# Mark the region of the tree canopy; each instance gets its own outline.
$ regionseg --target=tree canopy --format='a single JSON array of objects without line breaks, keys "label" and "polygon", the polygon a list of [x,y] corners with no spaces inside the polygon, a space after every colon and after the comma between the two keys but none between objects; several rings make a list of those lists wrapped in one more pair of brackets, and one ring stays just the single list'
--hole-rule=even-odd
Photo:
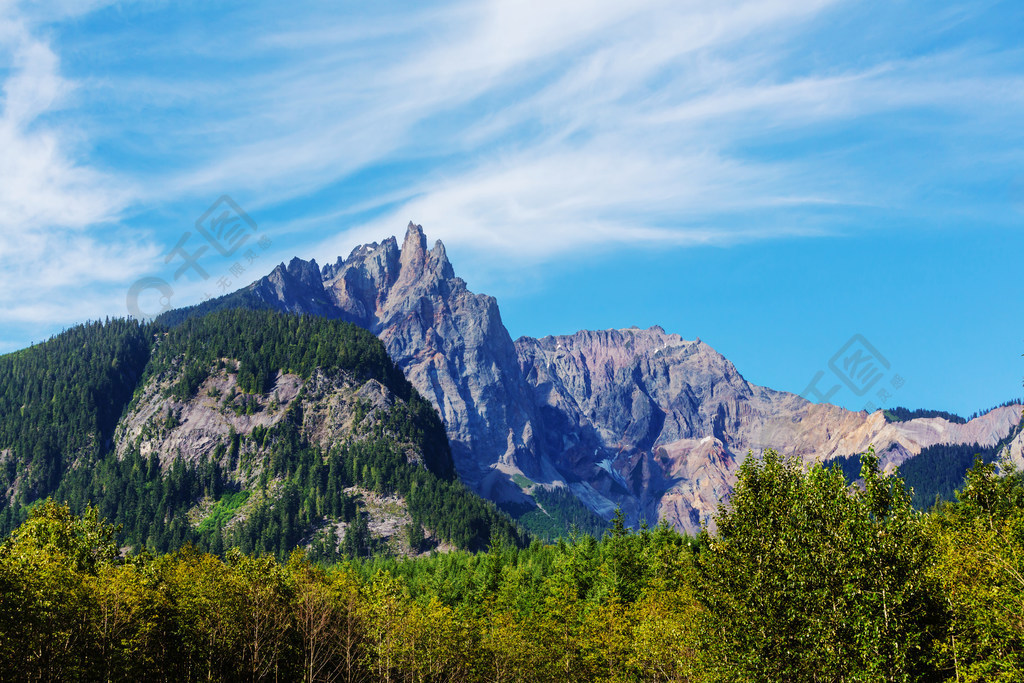
[{"label": "tree canopy", "polygon": [[233,549],[218,557],[187,546],[167,555],[121,554],[111,540],[116,533],[92,507],[78,517],[66,507],[46,501],[0,548],[0,669],[30,679],[396,681],[1020,681],[1024,675],[1024,478],[1010,467],[977,462],[957,500],[929,513],[916,512],[898,476],[882,476],[873,453],[862,456],[864,487],[849,487],[836,469],[809,467],[771,451],[743,462],[735,493],[716,515],[717,530],[688,539],[665,525],[630,530],[619,513],[604,536],[575,535],[555,543],[516,547],[497,538],[484,553],[453,552],[406,560],[377,556],[322,565],[297,552],[283,560]]}]

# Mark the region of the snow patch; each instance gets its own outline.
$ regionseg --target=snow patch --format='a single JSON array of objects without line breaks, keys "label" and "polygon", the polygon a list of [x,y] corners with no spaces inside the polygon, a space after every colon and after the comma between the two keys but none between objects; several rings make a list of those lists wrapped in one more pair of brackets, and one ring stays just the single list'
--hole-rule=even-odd
[{"label": "snow patch", "polygon": [[610,477],[622,486],[627,491],[631,490],[626,481],[612,466],[612,459],[605,459],[597,463],[598,467],[608,473]]}]

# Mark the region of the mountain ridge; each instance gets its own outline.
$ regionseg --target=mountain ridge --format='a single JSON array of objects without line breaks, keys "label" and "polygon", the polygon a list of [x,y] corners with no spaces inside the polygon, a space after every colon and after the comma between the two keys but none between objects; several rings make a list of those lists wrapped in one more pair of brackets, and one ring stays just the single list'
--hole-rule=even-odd
[{"label": "mountain ridge", "polygon": [[511,340],[494,297],[471,292],[455,272],[440,239],[429,250],[423,227],[410,222],[401,246],[395,237],[353,248],[348,257],[324,266],[297,258],[243,290],[207,304],[263,307],[342,318],[376,333],[409,380],[434,406],[446,426],[458,474],[477,492],[511,510],[535,505],[535,487],[570,490],[586,507],[607,518],[620,506],[632,523],[665,519],[681,530],[694,532],[707,523],[735,481],[735,473],[746,454],[772,447],[812,463],[852,455],[874,444],[889,470],[937,442],[995,444],[1020,423],[1021,406],[1005,406],[960,426],[942,418],[924,418],[888,423],[882,413],[857,412],[749,383],[727,358],[699,339],[688,341],[659,327],[579,331],[573,334]]},{"label": "mountain ridge", "polygon": [[444,427],[430,403],[417,393],[374,334],[345,321],[273,311],[234,309],[186,319],[175,327],[121,320],[78,326],[24,352],[0,357],[0,521],[5,532],[16,527],[39,501],[53,497],[81,510],[95,502],[104,518],[123,527],[122,545],[162,552],[189,544],[218,554],[233,546],[245,552],[270,553],[283,560],[298,546],[327,561],[376,550],[362,498],[399,496],[409,522],[410,553],[426,542],[479,550],[493,541],[522,545],[525,536],[511,520],[467,488],[456,475]]}]

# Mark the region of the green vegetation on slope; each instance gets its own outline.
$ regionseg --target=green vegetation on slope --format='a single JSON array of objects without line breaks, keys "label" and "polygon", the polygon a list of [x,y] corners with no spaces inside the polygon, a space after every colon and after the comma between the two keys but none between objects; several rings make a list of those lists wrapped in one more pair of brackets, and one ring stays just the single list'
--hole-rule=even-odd
[{"label": "green vegetation on slope", "polygon": [[850,490],[836,468],[811,467],[771,452],[744,461],[732,501],[717,512],[717,533],[689,539],[664,526],[632,532],[618,516],[604,537],[578,536],[551,546],[535,542],[525,549],[498,543],[482,554],[459,552],[410,560],[377,557],[322,567],[295,553],[284,563],[231,550],[223,559],[187,548],[162,556],[118,557],[115,531],[101,521],[95,508],[76,518],[67,508],[46,502],[0,549],[0,672],[33,680],[537,681],[791,681],[1018,681],[1024,678],[1024,480],[1015,470],[998,477],[992,464],[976,465],[957,501],[928,514],[915,512],[899,478],[881,476],[872,452],[862,458],[863,490]]},{"label": "green vegetation on slope", "polygon": [[917,509],[924,510],[939,502],[955,500],[956,492],[963,487],[967,473],[976,460],[987,463],[995,462],[1001,452],[1000,445],[986,448],[976,444],[964,444],[960,445],[940,444],[922,449],[921,453],[903,464],[900,468],[900,473],[909,488],[913,489],[913,503]]},{"label": "green vegetation on slope", "polygon": [[[105,451],[117,421],[136,387],[150,354],[149,331],[145,326],[124,319],[83,324],[66,331],[47,342],[0,357],[0,483],[0,490],[19,507],[52,493],[68,470],[76,463],[89,461]],[[0,525],[5,535],[24,518],[5,505]]]},{"label": "green vegetation on slope", "polygon": [[271,305],[254,295],[248,287],[189,307],[178,308],[164,312],[153,321],[156,326],[162,328],[173,328],[190,319],[199,318],[214,313],[237,309],[269,311],[273,310]]},{"label": "green vegetation on slope", "polygon": [[175,390],[182,399],[190,398],[219,359],[228,358],[239,361],[237,372],[239,385],[246,392],[260,394],[269,392],[278,370],[308,378],[317,367],[326,372],[338,370],[349,372],[361,380],[376,378],[404,400],[410,396],[412,387],[387,355],[382,343],[371,333],[353,324],[310,316],[290,315],[273,312],[232,309],[186,320],[170,329],[155,351],[146,376],[169,370],[183,356],[187,358],[182,382]]},{"label": "green vegetation on slope", "polygon": [[[46,343],[0,359],[0,451],[11,451],[4,459],[8,497],[0,501],[2,532],[7,533],[25,519],[30,504],[51,494],[80,511],[95,503],[104,518],[122,526],[120,542],[164,553],[188,543],[219,554],[231,547],[273,554],[282,559],[324,523],[349,522],[354,534],[340,548],[324,549],[324,559],[337,559],[338,553],[367,554],[374,548],[355,501],[343,491],[349,485],[404,496],[415,523],[460,548],[482,548],[494,538],[515,544],[525,543],[522,533],[492,505],[469,491],[456,477],[444,429],[430,403],[417,394],[371,332],[340,321],[262,311],[230,310],[187,320],[172,329],[119,321],[76,327]],[[269,429],[260,426],[249,435],[235,434],[197,463],[175,458],[163,469],[155,456],[144,457],[133,447],[120,458],[113,452],[112,431],[127,404],[148,379],[177,378],[169,393],[185,401],[226,358],[245,395],[267,393],[280,371],[308,378],[314,370],[379,381],[399,398],[375,423],[369,433],[337,443],[326,453],[301,434],[301,401],[293,402],[284,420]],[[423,466],[406,458],[409,446],[422,456]],[[178,416],[168,412],[164,426],[173,427]],[[210,512],[194,520],[206,500]]]},{"label": "green vegetation on slope", "polygon": [[952,423],[963,424],[967,422],[966,419],[954,413],[940,410],[918,409],[912,410],[901,406],[883,410],[884,416],[887,422],[902,422],[922,418],[943,418]]},{"label": "green vegetation on slope", "polygon": [[580,500],[569,491],[563,488],[548,490],[538,486],[531,490],[531,495],[537,503],[538,507],[527,510],[517,518],[520,524],[539,539],[552,542],[565,535],[567,529],[574,530],[578,533],[599,536],[608,528],[608,522],[585,506]]},{"label": "green vegetation on slope", "polygon": [[208,515],[198,524],[197,531],[201,534],[213,534],[219,529],[222,534],[223,527],[230,522],[240,508],[250,497],[250,491],[239,491],[237,492],[223,494],[217,501]]}]

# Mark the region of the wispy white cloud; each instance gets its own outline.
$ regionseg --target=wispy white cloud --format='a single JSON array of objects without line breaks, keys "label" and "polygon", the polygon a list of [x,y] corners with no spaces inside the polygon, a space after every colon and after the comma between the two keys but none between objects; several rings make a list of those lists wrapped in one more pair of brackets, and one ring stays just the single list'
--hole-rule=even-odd
[{"label": "wispy white cloud", "polygon": [[[418,195],[359,230],[359,236],[390,234],[409,216],[429,227],[431,235],[507,258],[542,260],[570,251],[615,244],[679,246],[733,243],[752,239],[817,232],[795,227],[712,224],[710,214],[723,212],[722,206],[739,215],[784,201],[794,204],[816,204],[826,200],[785,195],[796,169],[785,172],[782,163],[774,166],[769,176],[755,165],[743,164],[704,151],[683,155],[644,155],[628,149],[626,140],[613,140],[606,146],[589,145],[582,149],[557,149],[548,154],[533,151],[507,158],[495,159],[471,172],[422,187]],[[353,236],[345,235],[341,239],[348,243]]]},{"label": "wispy white cloud", "polygon": [[48,124],[43,117],[63,106],[74,86],[59,75],[59,59],[48,44],[32,36],[23,24],[7,19],[5,29],[6,60],[10,66],[10,74],[3,84],[2,109],[0,113],[0,145],[5,150],[0,160],[0,221],[5,233],[53,226],[80,228],[111,218],[124,203],[124,194],[109,187],[109,177],[76,162],[74,133]]},{"label": "wispy white cloud", "polygon": [[155,250],[147,244],[111,240],[95,228],[112,224],[133,197],[124,180],[89,166],[80,133],[64,120],[58,123],[52,119],[72,103],[75,85],[60,74],[60,61],[49,42],[37,36],[12,3],[0,6],[0,63],[7,68],[0,103],[0,235],[0,322],[8,326],[24,323],[57,323],[111,313],[110,303],[101,292],[103,287],[149,269]]},{"label": "wispy white cloud", "polygon": [[[318,250],[323,254],[364,236],[393,232],[407,216],[428,225],[433,234],[498,253],[536,260],[587,247],[621,243],[674,245],[719,244],[785,235],[822,233],[822,229],[800,225],[722,223],[721,217],[771,207],[864,202],[852,187],[839,187],[805,163],[743,160],[730,150],[745,133],[739,128],[729,131],[719,123],[728,108],[753,116],[792,117],[795,94],[807,100],[806,108],[834,100],[845,82],[870,77],[871,73],[767,83],[757,81],[776,64],[762,55],[724,56],[752,33],[791,30],[831,3],[692,3],[602,4],[586,12],[568,2],[537,13],[519,3],[488,3],[458,31],[462,38],[416,55],[416,62],[396,67],[397,81],[426,105],[415,110],[458,111],[487,94],[522,89],[524,94],[507,97],[502,107],[451,131],[437,144],[455,146],[468,142],[485,151],[467,169],[435,175],[410,190],[410,199],[358,231],[332,239]],[[507,142],[509,131],[529,131]],[[586,17],[584,21],[566,21],[566,16]]]},{"label": "wispy white cloud", "polygon": [[[1001,68],[1006,53],[981,45],[951,44],[941,50],[844,54],[819,35],[833,15],[858,11],[850,0],[692,0],[583,0],[454,2],[389,10],[383,4],[346,10],[256,4],[229,12],[204,7],[204,21],[168,29],[174,6],[127,3],[118,7],[132,17],[87,42],[91,62],[71,77],[62,75],[60,31],[41,28],[59,26],[75,4],[18,5],[0,0],[0,71],[4,95],[0,119],[0,210],[0,270],[7,286],[0,296],[3,320],[78,319],[84,314],[66,290],[90,291],[88,312],[107,310],[128,281],[164,268],[160,252],[175,244],[183,225],[130,227],[136,210],[190,216],[222,193],[232,193],[252,214],[269,215],[281,240],[323,259],[400,230],[411,219],[499,267],[513,269],[588,249],[685,247],[859,229],[839,216],[857,207],[913,208],[920,186],[945,181],[944,166],[1020,165],[1020,134],[1011,125],[1024,113],[1024,79],[1019,68]],[[872,166],[861,158],[884,146],[901,124],[879,122],[902,113],[912,116],[916,134],[937,117],[934,150],[944,150],[925,164],[892,157]],[[949,11],[928,18],[939,33],[971,13]],[[863,131],[845,144],[816,140],[858,126]],[[105,158],[94,150],[97,141],[124,152],[124,158]],[[899,185],[889,177],[902,162],[909,173]],[[182,298],[199,294],[183,286]]]},{"label": "wispy white cloud", "polygon": [[[271,58],[277,66],[212,87],[209,81],[179,83],[177,91],[190,93],[207,116],[181,122],[177,133],[200,160],[152,186],[155,201],[161,193],[198,194],[226,186],[251,189],[266,205],[302,196],[374,164],[459,151],[474,155],[521,125],[542,126],[545,135],[522,143],[542,146],[553,133],[599,132],[601,126],[635,125],[620,114],[639,104],[656,105],[665,89],[704,87],[700,80],[717,78],[721,66],[683,63],[718,46],[725,48],[755,31],[806,19],[829,2],[800,3],[758,2],[681,5],[653,0],[639,3],[532,3],[501,2],[452,4],[443,9],[413,10],[392,26],[377,19],[367,20],[376,42],[370,45],[350,24],[326,28],[314,18],[305,29],[289,26],[276,36],[240,35],[236,43],[262,59]],[[146,90],[148,85],[135,79],[126,91]],[[166,82],[154,82],[151,91],[166,93]],[[653,91],[649,79],[668,79]]]},{"label": "wispy white cloud", "polygon": [[[410,49],[374,55],[368,62],[322,59],[300,73],[267,76],[274,102],[253,109],[290,123],[254,144],[235,148],[224,161],[188,175],[185,183],[200,187],[234,179],[260,188],[260,199],[271,205],[327,186],[375,164],[456,154],[455,162],[437,165],[400,191],[360,200],[385,210],[383,215],[317,247],[317,254],[400,230],[408,217],[424,223],[436,234],[485,250],[501,249],[504,264],[508,253],[533,260],[551,258],[569,250],[620,243],[727,244],[742,240],[829,232],[831,222],[816,224],[792,215],[799,208],[900,205],[906,190],[866,177],[834,151],[807,152],[781,160],[746,154],[744,146],[772,141],[778,131],[800,135],[801,128],[842,124],[874,115],[923,108],[966,116],[975,127],[990,103],[1019,84],[1018,76],[986,76],[981,60],[970,54],[824,65],[815,70],[789,68],[790,40],[802,40],[821,14],[844,2],[779,2],[673,3],[656,1],[636,3],[522,3],[501,1],[451,6],[401,26],[392,35],[410,38]],[[327,226],[350,211],[326,202],[322,216],[301,218],[302,224]],[[292,29],[274,45],[304,45],[302,32]],[[310,42],[328,44],[330,32],[313,26]],[[340,42],[355,39],[351,29],[341,32]]]}]

